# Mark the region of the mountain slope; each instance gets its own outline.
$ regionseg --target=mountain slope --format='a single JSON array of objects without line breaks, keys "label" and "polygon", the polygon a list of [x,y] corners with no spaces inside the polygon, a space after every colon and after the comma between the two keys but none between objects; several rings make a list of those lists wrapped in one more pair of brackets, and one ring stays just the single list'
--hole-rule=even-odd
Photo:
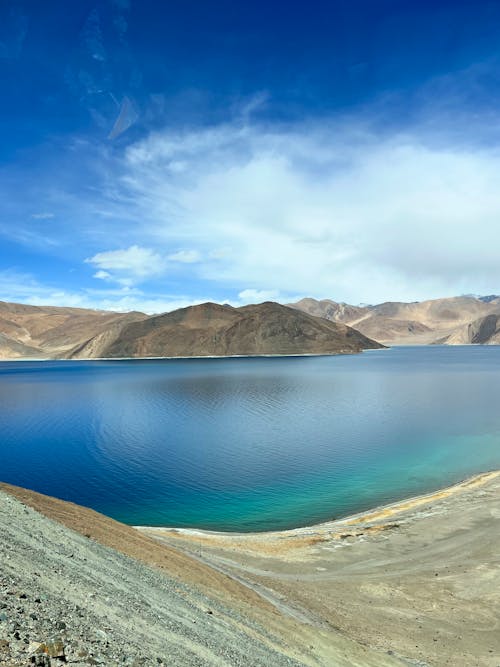
[{"label": "mountain slope", "polygon": [[0,358],[11,358],[30,357],[49,358],[61,355],[106,330],[112,325],[134,321],[147,316],[138,312],[119,313],[86,309],[46,306],[34,306],[0,301]]},{"label": "mountain slope", "polygon": [[136,530],[86,508],[6,484],[0,484],[0,600],[4,601],[0,623],[0,664],[12,667],[24,667],[35,662],[31,659],[39,643],[59,639],[67,659],[37,660],[35,664],[56,666],[64,662],[79,667],[95,664],[110,667],[121,665],[132,667],[163,665],[179,667],[331,667],[386,667],[402,664],[397,658],[368,647],[360,638],[351,639],[324,624],[317,624],[314,617],[306,621],[295,618],[294,607],[265,591],[203,562],[201,558],[159,543]]},{"label": "mountain slope", "polygon": [[285,354],[332,354],[357,352],[382,346],[347,326],[317,318],[276,303],[266,303],[238,308],[210,303],[189,307],[128,324],[110,335],[106,334],[88,341],[88,343],[69,353],[69,358],[100,357],[212,356]]},{"label": "mountain slope", "polygon": [[482,344],[495,345],[500,344],[500,314],[491,314],[478,319],[462,327],[440,341],[439,342],[446,344]]},{"label": "mountain slope", "polygon": [[[491,315],[500,314],[500,298],[495,296],[484,297],[463,296],[410,303],[388,302],[372,306],[351,306],[327,300],[317,301],[313,299],[304,299],[290,306],[335,321],[339,321],[354,327],[365,335],[386,344],[432,344],[444,342],[448,344],[457,344],[470,343],[474,334],[464,333],[470,325],[472,331],[479,326],[478,321]],[[481,343],[495,342],[485,334],[490,329],[484,325],[479,339]]]}]

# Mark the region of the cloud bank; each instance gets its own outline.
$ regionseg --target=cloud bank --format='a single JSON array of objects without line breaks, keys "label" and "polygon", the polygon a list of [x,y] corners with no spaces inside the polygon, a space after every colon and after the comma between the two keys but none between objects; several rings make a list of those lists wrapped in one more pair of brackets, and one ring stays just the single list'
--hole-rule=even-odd
[{"label": "cloud bank", "polygon": [[318,123],[274,129],[238,122],[180,133],[158,132],[128,148],[118,167],[121,198],[132,203],[143,237],[156,248],[189,247],[176,255],[179,262],[193,262],[197,279],[248,295],[271,294],[283,300],[290,294],[305,294],[354,302],[374,302],[389,299],[417,299],[467,292],[496,291],[500,277],[496,248],[500,242],[500,190],[496,182],[500,167],[500,152],[495,148],[448,145],[443,135],[437,143],[417,130],[380,137],[363,124]]}]

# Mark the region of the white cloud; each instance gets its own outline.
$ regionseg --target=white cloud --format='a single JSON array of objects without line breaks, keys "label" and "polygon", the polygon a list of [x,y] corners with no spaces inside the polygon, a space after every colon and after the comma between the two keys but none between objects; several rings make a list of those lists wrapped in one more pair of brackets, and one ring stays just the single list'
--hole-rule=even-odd
[{"label": "white cloud", "polygon": [[98,270],[93,276],[94,278],[99,279],[105,280],[113,278],[109,272],[102,270]]},{"label": "white cloud", "polygon": [[64,290],[53,285],[40,283],[33,275],[10,270],[0,271],[0,300],[41,306],[45,305],[86,308],[119,312],[139,311],[149,314],[156,314],[173,310],[208,301],[217,301],[213,296],[201,297],[194,297],[189,295],[151,294],[144,294],[140,289],[123,286],[106,289],[98,289]]},{"label": "white cloud", "polygon": [[113,280],[123,285],[131,285],[161,274],[165,269],[165,261],[160,254],[151,249],[134,245],[129,248],[100,252],[84,261],[99,269],[94,275],[95,278]]},{"label": "white cloud", "polygon": [[196,263],[201,260],[201,256],[199,252],[195,250],[180,250],[167,256],[167,259],[173,262],[175,262],[187,264]]},{"label": "white cloud", "polygon": [[[322,123],[272,130],[253,125],[228,124],[182,134],[158,133],[128,149],[122,168],[124,193],[135,202],[144,232],[158,244],[167,243],[187,247],[195,240],[203,257],[198,269],[201,279],[239,290],[250,283],[260,294],[272,289],[284,293],[309,294],[356,302],[374,302],[389,299],[414,299],[468,292],[498,291],[500,276],[497,252],[500,242],[500,190],[496,184],[500,166],[500,152],[493,147],[446,147],[443,136],[438,146],[417,129],[402,135],[379,136],[360,123],[347,125]],[[171,165],[180,161],[187,166],[181,174],[172,172]]]}]

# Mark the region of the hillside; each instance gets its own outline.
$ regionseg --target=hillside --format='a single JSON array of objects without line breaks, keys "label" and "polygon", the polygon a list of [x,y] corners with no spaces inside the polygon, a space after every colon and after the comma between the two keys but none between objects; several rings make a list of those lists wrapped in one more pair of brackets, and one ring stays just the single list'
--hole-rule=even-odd
[{"label": "hillside", "polygon": [[131,528],[83,507],[4,484],[0,487],[0,664],[11,667],[73,665],[197,667],[387,667],[398,665],[452,665],[456,667],[497,667],[500,653],[499,616],[500,472],[490,472],[428,495],[413,498],[345,519],[288,531],[238,534],[161,528]]},{"label": "hillside", "polygon": [[84,342],[113,326],[117,328],[130,322],[142,319],[147,316],[138,312],[122,313],[86,309],[49,306],[34,306],[0,301],[0,358],[52,358],[58,356],[64,356],[67,351]]},{"label": "hillside", "polygon": [[489,314],[470,323],[458,329],[448,336],[437,342],[447,344],[481,344],[496,345],[500,344],[500,314]]},{"label": "hillside", "polygon": [[[498,342],[494,329],[490,330],[492,321],[489,316],[500,316],[500,298],[494,295],[485,297],[464,296],[410,303],[388,302],[372,306],[352,306],[328,300],[303,299],[296,303],[289,305],[302,311],[334,321],[341,322],[355,328],[365,335],[386,344],[465,344],[475,342],[483,344],[493,344]],[[478,336],[473,332],[481,330]]]},{"label": "hillside", "polygon": [[372,650],[321,623],[295,620],[292,612],[286,613],[236,577],[230,577],[173,547],[165,546],[131,528],[85,508],[3,484],[0,494],[0,666],[23,667],[32,664],[49,667],[65,664],[80,667],[91,665],[145,667],[166,665],[180,667],[304,667],[337,665],[341,667],[388,667],[402,663],[389,656]]},{"label": "hillside", "polygon": [[211,303],[193,306],[130,323],[113,331],[107,330],[67,354],[71,358],[126,357],[262,355],[285,354],[330,354],[353,353],[382,346],[344,324],[328,321],[273,302],[239,308]]}]

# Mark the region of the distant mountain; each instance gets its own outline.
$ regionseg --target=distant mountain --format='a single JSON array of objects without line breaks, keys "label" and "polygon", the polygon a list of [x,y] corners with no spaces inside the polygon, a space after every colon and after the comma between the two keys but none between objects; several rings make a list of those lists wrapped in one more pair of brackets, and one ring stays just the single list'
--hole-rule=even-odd
[{"label": "distant mountain", "polygon": [[316,354],[342,354],[383,347],[346,325],[315,317],[294,309],[272,302],[246,306],[240,308],[212,303],[207,303],[132,322],[122,327],[111,327],[66,354],[71,358],[197,356]]},{"label": "distant mountain", "polygon": [[470,323],[458,329],[438,342],[445,344],[482,344],[495,345],[500,344],[500,314],[489,314]]},{"label": "distant mountain", "polygon": [[271,302],[237,308],[227,305],[208,303],[181,309],[160,315],[148,316],[141,312],[120,313],[86,309],[28,305],[0,302],[0,359],[15,358],[73,358],[257,355],[266,354],[332,354],[356,352],[385,345],[410,344],[500,344],[500,297],[491,295],[485,297],[465,296],[409,303],[399,302],[385,302],[377,305],[355,306],[330,300],[303,299],[287,306]]},{"label": "distant mountain", "polygon": [[127,314],[86,309],[48,306],[34,306],[0,301],[0,358],[50,358],[58,356],[65,356],[66,352],[72,349],[111,327],[120,327],[132,321],[136,321],[148,317],[142,313],[132,312]]},{"label": "distant mountain", "polygon": [[319,301],[312,298],[305,298],[294,304],[289,304],[290,307],[297,308],[311,315],[328,319],[332,321],[345,322],[350,322],[364,318],[366,311],[366,307],[357,306],[353,306],[343,303],[339,303],[327,299]]},{"label": "distant mountain", "polygon": [[[367,336],[388,345],[401,344],[434,344],[438,343],[455,344],[471,343],[473,338],[482,344],[496,342],[494,331],[488,336],[492,320],[487,320],[488,324],[478,324],[481,320],[495,314],[500,314],[500,297],[492,296],[485,297],[464,296],[409,303],[397,302],[387,302],[372,306],[353,306],[328,300],[304,299],[290,306],[329,320],[341,322],[355,328]],[[475,334],[476,329],[482,333]]]}]

